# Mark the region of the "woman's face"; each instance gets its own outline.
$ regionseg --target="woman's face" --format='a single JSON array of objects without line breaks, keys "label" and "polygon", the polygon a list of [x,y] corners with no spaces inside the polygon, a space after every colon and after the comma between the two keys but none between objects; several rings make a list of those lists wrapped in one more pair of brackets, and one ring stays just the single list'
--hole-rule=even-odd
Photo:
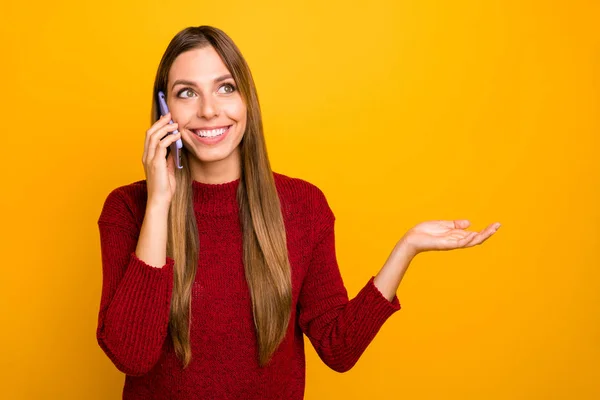
[{"label": "woman's face", "polygon": [[239,168],[240,157],[239,144],[245,131],[247,111],[236,84],[226,66],[212,46],[208,46],[201,49],[195,49],[182,53],[175,59],[169,72],[167,87],[167,101],[173,121],[178,123],[184,145],[189,153],[192,166],[198,162],[202,165],[215,162],[226,163],[218,169]]}]

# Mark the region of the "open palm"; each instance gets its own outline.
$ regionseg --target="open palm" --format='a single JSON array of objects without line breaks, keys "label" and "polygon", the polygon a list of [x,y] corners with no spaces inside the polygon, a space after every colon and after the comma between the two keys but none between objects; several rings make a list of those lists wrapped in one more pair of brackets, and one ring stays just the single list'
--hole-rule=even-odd
[{"label": "open palm", "polygon": [[413,250],[415,254],[426,251],[437,250],[448,250],[471,247],[482,243],[495,233],[501,224],[495,223],[490,225],[485,229],[479,232],[466,230],[470,225],[469,220],[455,220],[447,221],[441,220],[422,222],[411,229],[405,234],[402,240]]}]

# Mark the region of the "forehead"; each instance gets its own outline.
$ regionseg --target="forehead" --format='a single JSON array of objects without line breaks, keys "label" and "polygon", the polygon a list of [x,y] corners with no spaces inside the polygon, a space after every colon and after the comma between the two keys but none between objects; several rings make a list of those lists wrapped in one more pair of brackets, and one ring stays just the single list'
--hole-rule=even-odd
[{"label": "forehead", "polygon": [[225,74],[229,73],[228,69],[212,46],[208,46],[203,48],[190,50],[180,54],[174,61],[169,72],[169,82],[173,82],[176,79],[189,79],[199,81],[208,81]]}]

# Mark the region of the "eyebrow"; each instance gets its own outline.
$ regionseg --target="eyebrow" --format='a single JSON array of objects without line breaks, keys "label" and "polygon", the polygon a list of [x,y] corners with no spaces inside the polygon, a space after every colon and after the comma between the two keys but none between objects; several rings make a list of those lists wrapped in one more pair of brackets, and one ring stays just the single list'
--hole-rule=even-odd
[{"label": "eyebrow", "polygon": [[[171,90],[177,85],[190,85],[188,86],[198,87],[198,86],[194,81],[182,79],[177,79],[173,84]],[[225,74],[214,79],[214,83],[216,83],[232,78],[232,74]]]}]

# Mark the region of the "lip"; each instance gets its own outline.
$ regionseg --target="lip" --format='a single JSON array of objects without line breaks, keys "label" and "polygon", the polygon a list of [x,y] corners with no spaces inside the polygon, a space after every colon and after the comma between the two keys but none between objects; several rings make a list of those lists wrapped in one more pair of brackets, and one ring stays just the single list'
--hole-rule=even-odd
[{"label": "lip", "polygon": [[190,130],[196,130],[194,131],[201,130],[211,130],[225,128],[232,126],[230,125],[224,125],[220,126],[205,127],[191,128],[187,128]]},{"label": "lip", "polygon": [[192,131],[192,136],[198,141],[203,144],[213,145],[218,143],[224,140],[228,135],[233,125],[226,125],[224,126],[207,128],[195,129],[189,129],[190,131],[199,130],[210,130],[214,129],[227,128],[225,132],[219,136],[210,138],[208,137],[201,137],[193,132]]}]

